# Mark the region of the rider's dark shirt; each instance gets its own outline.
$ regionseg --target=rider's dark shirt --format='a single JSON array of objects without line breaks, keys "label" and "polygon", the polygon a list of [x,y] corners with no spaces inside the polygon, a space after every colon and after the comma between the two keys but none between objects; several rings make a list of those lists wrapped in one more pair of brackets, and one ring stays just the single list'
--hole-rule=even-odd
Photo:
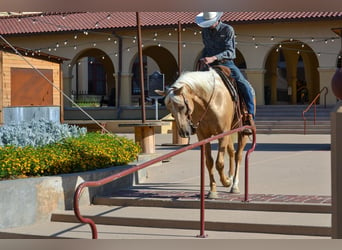
[{"label": "rider's dark shirt", "polygon": [[233,27],[220,21],[219,20],[219,24],[213,29],[207,28],[202,29],[202,37],[204,45],[203,53],[202,57],[207,57],[216,56],[219,61],[223,59],[235,59],[236,56],[235,51],[235,33]]}]

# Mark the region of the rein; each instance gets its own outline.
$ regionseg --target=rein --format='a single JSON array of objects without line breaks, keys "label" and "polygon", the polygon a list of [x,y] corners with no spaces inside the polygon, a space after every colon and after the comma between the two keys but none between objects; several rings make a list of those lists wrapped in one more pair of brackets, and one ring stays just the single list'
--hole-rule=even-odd
[{"label": "rein", "polygon": [[[213,97],[215,90],[215,77],[213,73],[213,89],[210,97],[206,107],[203,113],[202,113],[201,117],[196,124],[194,124],[192,118],[191,114],[188,115],[188,120],[189,118],[191,128],[194,130],[196,130],[198,127],[200,123],[204,118],[209,109],[209,106],[213,98]],[[190,109],[188,105],[188,101],[185,98],[183,94],[182,94],[184,101],[185,104],[188,110]]]}]

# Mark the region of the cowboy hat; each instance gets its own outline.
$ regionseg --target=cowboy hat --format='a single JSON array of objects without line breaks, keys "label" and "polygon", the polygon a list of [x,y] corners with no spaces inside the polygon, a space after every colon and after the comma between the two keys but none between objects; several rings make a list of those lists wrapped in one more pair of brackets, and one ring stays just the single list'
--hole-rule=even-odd
[{"label": "cowboy hat", "polygon": [[197,24],[199,26],[203,28],[207,28],[211,26],[219,20],[223,14],[223,12],[202,12],[196,16],[195,21]]}]

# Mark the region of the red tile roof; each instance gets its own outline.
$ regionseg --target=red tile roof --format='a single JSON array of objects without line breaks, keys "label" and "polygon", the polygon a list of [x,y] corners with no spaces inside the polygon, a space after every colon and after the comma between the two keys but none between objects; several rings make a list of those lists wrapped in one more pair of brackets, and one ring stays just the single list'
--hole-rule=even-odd
[{"label": "red tile roof", "polygon": [[[19,47],[6,44],[2,41],[0,41],[0,51],[3,51],[16,54],[16,50],[17,51],[22,55],[26,56],[27,57],[37,58],[40,59],[57,63],[62,63],[63,61],[67,61],[70,60],[70,59],[54,55],[45,53],[40,51],[35,51]],[[15,50],[12,49],[14,48]]]},{"label": "red tile roof", "polygon": [[[111,29],[132,28],[136,26],[136,12],[79,12],[77,13],[48,13],[29,15],[4,17],[0,17],[0,34],[6,35],[15,34],[25,34],[82,30],[96,30]],[[276,21],[320,20],[329,19],[342,19],[342,12],[226,12],[221,19],[226,22],[237,23],[267,22]],[[198,12],[140,12],[140,22],[142,26],[175,26],[179,21],[184,25],[195,25],[194,18]]]}]

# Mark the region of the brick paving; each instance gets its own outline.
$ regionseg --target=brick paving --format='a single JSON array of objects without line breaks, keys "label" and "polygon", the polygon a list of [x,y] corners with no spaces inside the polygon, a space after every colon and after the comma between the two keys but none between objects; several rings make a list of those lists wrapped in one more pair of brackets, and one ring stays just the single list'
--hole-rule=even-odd
[{"label": "brick paving", "polygon": [[[331,196],[326,195],[294,195],[272,194],[249,194],[249,202],[259,202],[290,203],[318,204],[331,204]],[[137,189],[131,189],[129,190],[124,190],[118,191],[114,197],[147,198],[158,198],[160,199],[165,198],[178,200],[187,199],[200,199],[200,195],[199,192],[183,191],[163,191],[159,190]],[[244,194],[233,194],[225,192],[217,192],[220,198],[217,200],[232,201],[244,201]]]}]

